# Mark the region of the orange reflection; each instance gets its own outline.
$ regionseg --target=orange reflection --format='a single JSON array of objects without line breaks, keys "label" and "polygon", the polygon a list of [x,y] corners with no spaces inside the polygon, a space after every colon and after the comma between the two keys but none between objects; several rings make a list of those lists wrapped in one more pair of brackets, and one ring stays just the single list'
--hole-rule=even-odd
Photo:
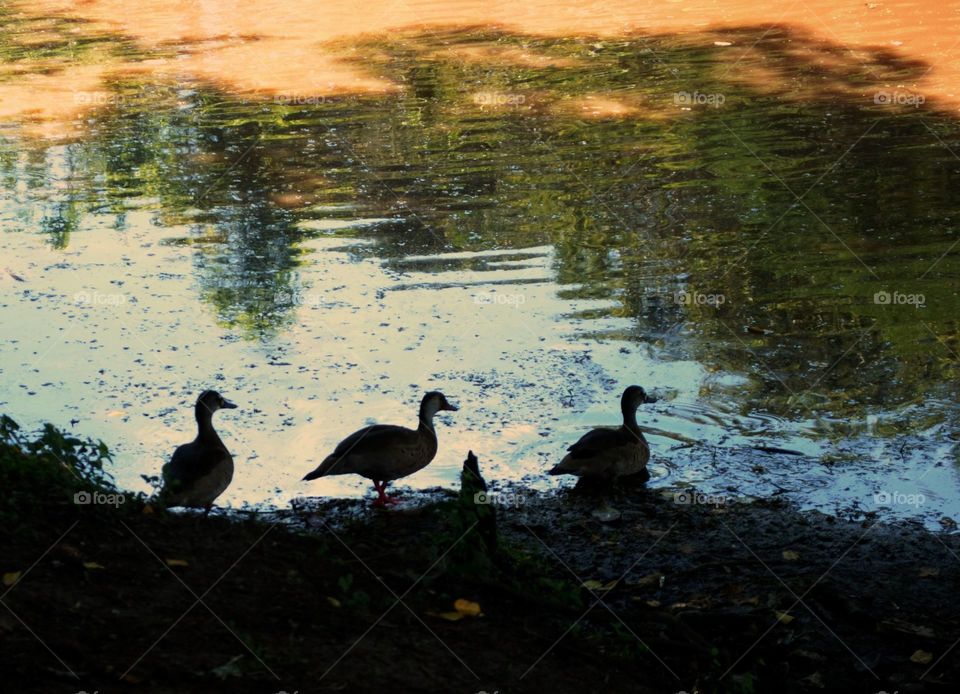
[{"label": "orange reflection", "polygon": [[[757,27],[785,26],[823,43],[823,52],[805,58],[828,68],[832,62],[865,63],[866,75],[874,75],[870,87],[823,83],[824,90],[848,93],[859,88],[864,97],[882,87],[924,95],[926,100],[953,109],[960,107],[960,60],[960,3],[956,0],[807,0],[762,6],[751,0],[486,0],[482,2],[459,0],[305,0],[295,3],[283,0],[88,0],[32,0],[18,8],[31,17],[64,17],[81,20],[80,31],[101,32],[126,38],[145,51],[168,55],[135,65],[162,80],[209,82],[239,95],[284,96],[301,99],[341,93],[387,92],[401,87],[379,72],[375,58],[357,49],[357,38],[454,27],[498,29],[530,36],[587,36],[601,38],[637,35],[674,35],[711,46],[729,46],[728,68],[732,77],[762,83],[789,81],[794,77],[768,72],[754,65],[743,71],[739,65],[755,51]],[[8,80],[0,89],[0,119],[21,115],[63,121],[91,104],[64,102],[62,89],[96,92],[98,79],[112,71],[130,69],[135,61],[105,54],[101,67],[65,67],[58,75]],[[490,61],[525,66],[564,69],[570,62],[517,49],[465,43],[451,46],[435,55],[453,55],[466,62]],[[636,104],[600,95],[567,105],[589,116],[625,117],[637,112]],[[878,50],[918,66],[901,85],[887,72],[869,69]],[[39,41],[37,35],[21,37],[22,42]]]}]

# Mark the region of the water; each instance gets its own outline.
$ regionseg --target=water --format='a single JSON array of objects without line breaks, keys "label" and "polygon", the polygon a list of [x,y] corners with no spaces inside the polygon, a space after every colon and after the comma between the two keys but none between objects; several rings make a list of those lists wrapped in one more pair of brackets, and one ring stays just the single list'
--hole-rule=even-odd
[{"label": "water", "polygon": [[[923,503],[879,504],[883,512],[935,519],[960,513],[957,467],[957,230],[960,136],[946,76],[885,49],[847,50],[798,26],[621,34],[612,25],[580,38],[559,20],[542,31],[451,27],[340,37],[297,84],[286,71],[266,86],[255,61],[225,61],[224,55],[276,56],[276,40],[302,51],[307,30],[257,39],[239,25],[257,18],[214,17],[191,37],[170,42],[171,16],[148,5],[142,29],[120,38],[99,17],[78,18],[44,6],[8,16],[1,36],[0,129],[0,410],[33,427],[44,421],[104,439],[116,453],[118,483],[136,490],[192,432],[191,406],[199,390],[214,386],[241,406],[215,419],[239,466],[223,503],[279,503],[304,494],[358,495],[367,483],[347,478],[298,482],[343,436],[372,421],[413,424],[419,396],[440,388],[463,409],[437,419],[441,450],[433,465],[406,481],[414,488],[454,484],[466,450],[475,449],[490,476],[545,490],[561,483],[542,474],[587,427],[616,422],[619,392],[638,382],[662,398],[639,415],[653,447],[654,481],[759,496],[782,491],[806,506],[879,508],[875,494],[923,494]],[[758,454],[755,445],[791,449],[804,456]],[[729,3],[727,21],[743,9]]]}]

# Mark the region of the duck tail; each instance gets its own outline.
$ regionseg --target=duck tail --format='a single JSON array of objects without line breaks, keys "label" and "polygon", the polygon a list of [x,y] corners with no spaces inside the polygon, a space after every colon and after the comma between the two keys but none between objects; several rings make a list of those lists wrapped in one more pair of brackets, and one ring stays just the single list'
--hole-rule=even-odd
[{"label": "duck tail", "polygon": [[561,461],[548,471],[548,475],[556,475],[567,474],[573,472],[572,466],[570,464],[570,456],[565,456]]},{"label": "duck tail", "polygon": [[330,455],[322,461],[318,467],[303,477],[303,481],[313,480],[329,474],[336,474],[332,472],[341,458]]}]

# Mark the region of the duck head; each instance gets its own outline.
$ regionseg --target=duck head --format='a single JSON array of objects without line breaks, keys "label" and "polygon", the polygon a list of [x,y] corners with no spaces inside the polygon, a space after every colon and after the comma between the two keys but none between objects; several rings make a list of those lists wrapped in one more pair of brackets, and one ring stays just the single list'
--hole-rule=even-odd
[{"label": "duck head", "polygon": [[642,387],[635,385],[631,385],[625,389],[621,399],[622,411],[634,411],[642,404],[656,402],[656,398],[648,395]]},{"label": "duck head", "polygon": [[196,403],[195,409],[198,419],[202,416],[212,416],[218,409],[234,409],[238,406],[226,399],[217,392],[213,390],[206,390],[200,394]]},{"label": "duck head", "polygon": [[420,412],[421,419],[429,422],[438,411],[458,411],[459,408],[450,403],[447,399],[444,394],[438,391],[432,391],[425,394],[421,403]]}]

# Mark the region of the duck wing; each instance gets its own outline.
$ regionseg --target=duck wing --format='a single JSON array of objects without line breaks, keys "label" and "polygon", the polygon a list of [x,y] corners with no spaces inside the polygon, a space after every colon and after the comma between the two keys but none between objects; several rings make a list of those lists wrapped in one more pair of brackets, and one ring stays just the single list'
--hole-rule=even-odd
[{"label": "duck wing", "polygon": [[324,459],[316,469],[302,479],[310,480],[331,474],[345,474],[358,472],[353,464],[353,460],[361,460],[369,456],[400,445],[415,445],[418,439],[417,432],[402,426],[375,424],[358,430],[340,442],[332,453]]},{"label": "duck wing", "polygon": [[616,429],[593,429],[568,448],[568,454],[547,473],[552,475],[569,474],[580,476],[612,478],[624,473],[624,468],[641,467],[647,465],[643,457],[643,446],[646,440],[623,427]]},{"label": "duck wing", "polygon": [[384,445],[403,435],[415,433],[405,427],[394,425],[375,424],[358,430],[339,443],[331,455],[340,458],[352,453],[360,453],[370,450],[378,449]]},{"label": "duck wing", "polygon": [[176,492],[189,487],[197,481],[207,476],[219,465],[229,458],[230,454],[224,449],[205,447],[194,442],[178,446],[168,463],[163,466],[162,475],[165,491]]},{"label": "duck wing", "polygon": [[569,457],[576,459],[594,457],[609,450],[637,443],[638,439],[628,431],[621,427],[617,429],[600,428],[592,430],[583,436],[575,443],[568,447]]}]

